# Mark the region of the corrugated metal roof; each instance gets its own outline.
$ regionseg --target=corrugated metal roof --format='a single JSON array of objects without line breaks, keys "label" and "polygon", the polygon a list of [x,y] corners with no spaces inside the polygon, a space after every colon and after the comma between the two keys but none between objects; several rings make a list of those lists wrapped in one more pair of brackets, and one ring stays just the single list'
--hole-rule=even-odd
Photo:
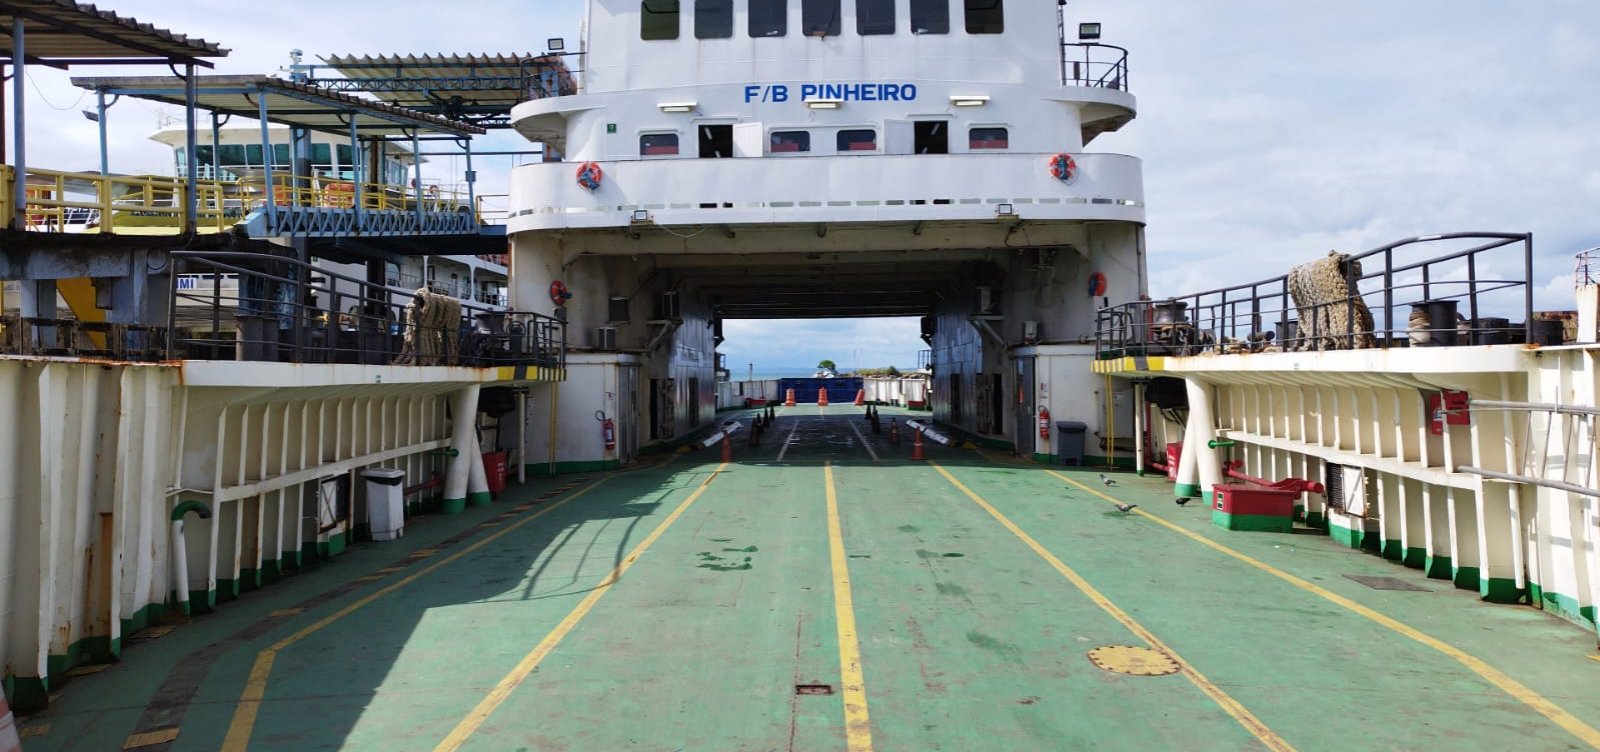
[{"label": "corrugated metal roof", "polygon": [[[348,134],[350,118],[354,118],[360,131],[368,135],[408,133],[416,129],[461,136],[486,133],[482,128],[405,108],[264,75],[199,76],[197,102],[200,109],[255,119],[259,116],[258,104],[265,96],[269,121],[338,134]],[[133,77],[72,77],[72,84],[85,88],[182,106],[185,102],[183,80],[174,76],[137,76]]]},{"label": "corrugated metal roof", "polygon": [[[198,59],[206,57],[225,57],[229,51],[216,44],[153,26],[89,4],[80,4],[71,0],[4,0],[0,5],[0,53],[10,57],[12,23],[19,18],[24,22],[26,55],[45,62],[66,61],[83,64],[109,59],[132,62],[137,60],[190,62],[210,68],[210,63]],[[25,33],[34,30],[47,33]]]},{"label": "corrugated metal roof", "polygon": [[342,84],[336,79],[318,80],[317,84],[326,87],[361,90],[392,104],[404,106],[436,106],[457,96],[468,105],[508,107],[530,99],[576,93],[576,82],[564,59],[556,55],[485,54],[332,55],[321,59],[352,83]]}]

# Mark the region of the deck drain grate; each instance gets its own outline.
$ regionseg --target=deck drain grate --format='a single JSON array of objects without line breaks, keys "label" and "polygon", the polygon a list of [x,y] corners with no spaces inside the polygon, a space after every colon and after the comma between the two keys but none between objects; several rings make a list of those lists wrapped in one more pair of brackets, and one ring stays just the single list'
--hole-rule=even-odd
[{"label": "deck drain grate", "polygon": [[1397,578],[1384,576],[1367,576],[1347,574],[1343,577],[1377,590],[1421,592],[1432,592],[1425,588],[1421,587]]},{"label": "deck drain grate", "polygon": [[795,689],[795,695],[830,695],[834,694],[834,689],[831,685],[823,684],[796,684]]},{"label": "deck drain grate", "polygon": [[1092,663],[1105,671],[1134,676],[1162,676],[1174,674],[1180,670],[1180,666],[1166,653],[1151,648],[1127,646],[1103,646],[1089,651],[1087,655]]}]

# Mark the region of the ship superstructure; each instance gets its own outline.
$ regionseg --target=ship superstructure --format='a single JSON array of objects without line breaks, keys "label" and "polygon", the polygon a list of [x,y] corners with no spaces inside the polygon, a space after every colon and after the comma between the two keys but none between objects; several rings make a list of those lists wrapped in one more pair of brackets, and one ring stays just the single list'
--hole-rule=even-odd
[{"label": "ship superstructure", "polygon": [[[1061,6],[1029,2],[780,2],[594,0],[589,7],[581,85],[576,94],[529,101],[512,110],[512,126],[564,160],[516,168],[510,219],[517,306],[563,308],[580,358],[608,375],[590,380],[592,393],[564,396],[561,424],[600,410],[641,425],[641,442],[669,442],[711,422],[718,322],[726,319],[920,315],[931,352],[938,419],[977,437],[1013,444],[1026,454],[1051,454],[1050,437],[1034,440],[1041,407],[1061,420],[1094,423],[1101,411],[1087,374],[1094,313],[1108,299],[1136,298],[1145,292],[1142,224],[1145,210],[1139,159],[1088,150],[1096,135],[1122,127],[1136,115],[1125,50],[1091,41],[1067,41]],[[631,446],[610,452],[586,440],[561,449],[567,462],[627,460]],[[637,379],[641,385],[638,405],[612,401]],[[572,295],[552,303],[553,288]]]}]

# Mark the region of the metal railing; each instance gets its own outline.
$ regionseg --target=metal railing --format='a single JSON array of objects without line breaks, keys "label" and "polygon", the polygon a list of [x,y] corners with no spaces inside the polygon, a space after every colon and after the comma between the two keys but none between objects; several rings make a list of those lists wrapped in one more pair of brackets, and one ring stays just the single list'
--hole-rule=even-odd
[{"label": "metal railing", "polygon": [[1106,88],[1124,91],[1128,91],[1128,50],[1119,46],[1080,42],[1062,44],[1062,80],[1064,85]]},{"label": "metal railing", "polygon": [[[1533,312],[1531,233],[1456,233],[1409,238],[1346,258],[1342,268],[1353,279],[1352,294],[1342,299],[1295,302],[1289,275],[1158,301],[1136,301],[1101,309],[1097,318],[1096,346],[1099,357],[1148,354],[1190,354],[1528,343],[1560,344],[1559,322],[1537,320]],[[1443,246],[1450,248],[1445,254],[1415,258]],[[1359,274],[1349,267],[1359,263]]]},{"label": "metal railing", "polygon": [[[185,179],[172,177],[104,175],[29,168],[26,173],[24,230],[55,233],[156,235],[185,233]],[[272,204],[282,213],[308,208],[350,209],[356,207],[357,184],[350,181],[316,177],[296,181],[291,175],[275,173],[270,203],[264,177],[197,181],[196,233],[222,233],[245,219],[248,214]],[[360,210],[410,215],[417,212],[452,215],[476,211],[467,194],[428,183],[418,188],[382,183],[361,183]],[[13,168],[0,165],[0,215],[8,219],[14,214]]]},{"label": "metal railing", "polygon": [[1575,284],[1580,287],[1600,285],[1600,247],[1577,253],[1575,272]]},{"label": "metal railing", "polygon": [[446,296],[405,293],[355,277],[332,273],[292,258],[250,252],[178,252],[172,254],[177,271],[169,317],[171,334],[169,358],[320,363],[354,363],[413,365],[565,367],[566,323],[537,313],[494,310]]}]

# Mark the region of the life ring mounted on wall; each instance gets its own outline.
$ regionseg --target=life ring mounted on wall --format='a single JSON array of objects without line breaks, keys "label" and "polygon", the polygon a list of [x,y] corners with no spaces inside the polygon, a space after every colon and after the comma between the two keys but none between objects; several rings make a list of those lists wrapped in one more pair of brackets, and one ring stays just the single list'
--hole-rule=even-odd
[{"label": "life ring mounted on wall", "polygon": [[549,294],[553,304],[559,307],[564,306],[567,301],[571,299],[573,295],[561,280],[555,280],[550,283],[549,290]]},{"label": "life ring mounted on wall", "polygon": [[1088,292],[1091,297],[1100,297],[1106,294],[1108,287],[1108,281],[1106,275],[1098,271],[1091,274],[1088,280]]},{"label": "life ring mounted on wall", "polygon": [[592,192],[600,187],[604,178],[603,171],[597,163],[590,161],[580,164],[576,175],[577,183],[582,187]]},{"label": "life ring mounted on wall", "polygon": [[1050,174],[1063,183],[1072,183],[1078,175],[1079,168],[1075,160],[1071,155],[1064,153],[1058,153],[1050,159]]}]

